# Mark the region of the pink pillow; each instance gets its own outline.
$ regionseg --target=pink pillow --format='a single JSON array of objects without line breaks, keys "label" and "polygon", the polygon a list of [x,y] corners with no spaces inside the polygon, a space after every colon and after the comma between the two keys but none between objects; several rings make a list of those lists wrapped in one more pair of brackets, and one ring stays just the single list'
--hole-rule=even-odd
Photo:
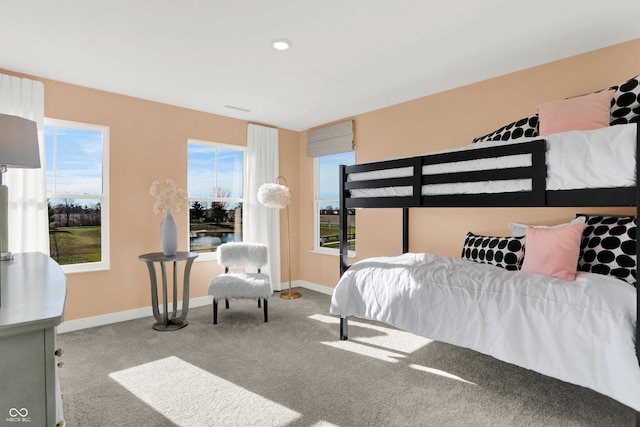
[{"label": "pink pillow", "polygon": [[577,223],[564,227],[549,229],[537,228],[529,226],[526,231],[525,256],[521,271],[543,274],[569,281],[574,281],[580,252],[581,239],[585,223]]},{"label": "pink pillow", "polygon": [[610,126],[610,108],[612,99],[615,92],[612,90],[608,90],[578,97],[548,102],[537,106],[539,118],[539,134],[545,136],[550,134],[574,130],[592,130]]}]

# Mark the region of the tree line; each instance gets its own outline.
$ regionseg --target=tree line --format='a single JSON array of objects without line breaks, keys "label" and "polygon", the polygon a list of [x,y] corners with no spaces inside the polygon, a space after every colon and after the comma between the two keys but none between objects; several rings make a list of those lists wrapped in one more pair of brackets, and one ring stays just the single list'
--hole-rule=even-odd
[{"label": "tree line", "polygon": [[48,202],[48,214],[50,226],[55,227],[94,226],[101,226],[101,203],[99,202],[92,205],[83,205],[79,204],[73,199],[59,199],[59,203],[52,204],[50,199]]},{"label": "tree line", "polygon": [[227,208],[227,203],[223,202],[211,202],[210,207],[207,208],[197,201],[191,202],[190,215],[190,223],[217,223],[234,222],[235,209],[239,208],[239,204],[237,204],[231,208]]}]

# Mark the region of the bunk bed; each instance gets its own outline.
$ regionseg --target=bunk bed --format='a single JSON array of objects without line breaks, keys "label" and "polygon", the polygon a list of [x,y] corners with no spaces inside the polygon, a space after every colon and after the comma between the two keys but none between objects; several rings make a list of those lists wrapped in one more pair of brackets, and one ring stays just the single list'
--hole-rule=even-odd
[{"label": "bunk bed", "polygon": [[[636,162],[636,152],[640,152],[640,122],[636,120],[600,131],[587,131],[609,140],[619,138],[621,145],[608,151],[625,158],[609,160],[626,164],[613,173],[599,173],[601,180],[580,185],[585,176],[576,175],[560,181],[554,178],[564,166],[561,153],[557,160],[550,160],[554,143],[567,138],[566,134],[524,138],[513,141],[489,141],[456,150],[340,167],[340,280],[334,290],[330,312],[340,318],[340,339],[348,340],[348,317],[353,316],[382,322],[425,337],[474,349],[511,363],[572,383],[587,387],[609,396],[636,410],[636,419],[640,426],[640,329],[636,321],[640,316],[640,289],[635,282],[635,263],[632,272],[624,278],[578,271],[574,282],[522,272],[514,272],[469,260],[429,254],[409,253],[409,209],[436,207],[577,207],[595,207],[636,206],[636,217],[639,209],[636,179],[640,172],[640,162]],[[596,361],[574,360],[568,363],[578,367],[568,374],[557,367],[554,360],[539,363],[541,349],[524,338],[518,342],[509,342],[509,333],[502,329],[500,312],[520,313],[508,320],[515,323],[516,335],[534,334],[533,339],[545,341],[545,334],[568,334],[570,330],[551,323],[547,329],[535,332],[534,324],[539,320],[522,317],[534,313],[543,321],[545,316],[559,322],[566,314],[553,315],[554,304],[579,305],[585,302],[572,300],[572,292],[591,294],[604,300],[612,296],[614,302],[595,303],[595,312],[610,312],[608,305],[620,303],[628,314],[623,318],[617,312],[591,322],[578,315],[575,320],[596,329],[590,337],[578,337],[585,341],[601,339],[610,347],[619,345],[625,348],[593,357]],[[362,260],[351,266],[348,260],[348,212],[360,208],[402,208],[402,254]],[[411,289],[401,280],[417,281],[415,276],[419,276],[430,285]],[[478,295],[486,295],[489,301],[476,312],[468,309],[478,302]],[[551,351],[553,358],[572,357],[576,350]],[[545,301],[543,305],[529,310],[517,305],[529,301]],[[567,336],[556,336],[547,345],[563,345]],[[595,165],[609,162],[601,152],[592,159]],[[422,288],[434,287],[435,282],[437,303],[428,303],[435,295]],[[472,312],[471,317],[458,319],[456,310]],[[640,242],[633,235],[634,254],[640,254]],[[621,331],[612,333],[597,322],[603,322]],[[590,372],[603,364],[609,365],[605,372]],[[500,287],[505,283],[519,292],[505,291]],[[499,307],[493,313],[486,312],[488,305]],[[472,276],[480,276],[479,283],[470,284]],[[512,345],[520,345],[523,351],[511,351]],[[460,293],[465,301],[451,302]],[[510,304],[509,309],[501,310],[499,304]],[[498,333],[488,332],[486,328],[499,328]],[[472,337],[474,328],[485,328]],[[582,351],[592,345],[579,343]],[[576,130],[569,139],[583,134]],[[403,311],[408,312],[409,320],[403,319]],[[441,316],[438,323],[433,321],[433,316]]]}]

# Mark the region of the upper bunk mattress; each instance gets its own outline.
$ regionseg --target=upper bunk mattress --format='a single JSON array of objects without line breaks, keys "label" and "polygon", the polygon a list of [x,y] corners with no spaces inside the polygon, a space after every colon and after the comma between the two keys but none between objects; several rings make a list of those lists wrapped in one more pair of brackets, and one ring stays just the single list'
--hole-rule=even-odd
[{"label": "upper bunk mattress", "polygon": [[[636,171],[636,141],[637,125],[633,123],[586,131],[573,131],[554,134],[545,137],[547,173],[546,190],[567,190],[591,188],[631,187],[635,185]],[[526,191],[531,191],[531,180],[527,179],[422,185],[422,195],[500,193]],[[437,164],[423,166],[422,171],[423,175],[486,170],[531,166],[531,154],[520,154],[507,156]],[[350,190],[351,198],[408,196],[412,195],[412,186],[354,189]],[[413,175],[411,166],[367,172],[348,174],[348,181],[362,181],[387,178],[405,177]],[[476,143],[456,149],[439,151],[433,154],[452,152],[521,143],[542,138],[538,137],[506,142],[494,141]]]}]

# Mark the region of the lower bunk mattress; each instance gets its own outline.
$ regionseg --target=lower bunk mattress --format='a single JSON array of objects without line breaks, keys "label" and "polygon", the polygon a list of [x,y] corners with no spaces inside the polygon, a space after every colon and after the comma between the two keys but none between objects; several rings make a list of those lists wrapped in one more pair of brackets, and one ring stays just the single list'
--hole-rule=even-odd
[{"label": "lower bunk mattress", "polygon": [[334,289],[330,309],[331,314],[343,317],[353,316],[382,322],[427,338],[473,349],[510,363],[574,384],[587,387],[640,411],[640,367],[635,351],[636,291],[634,287],[616,278],[579,271],[574,283],[537,274],[518,271],[512,272],[493,266],[466,260],[425,253],[409,253],[395,256],[371,258],[356,263],[347,270]]}]

